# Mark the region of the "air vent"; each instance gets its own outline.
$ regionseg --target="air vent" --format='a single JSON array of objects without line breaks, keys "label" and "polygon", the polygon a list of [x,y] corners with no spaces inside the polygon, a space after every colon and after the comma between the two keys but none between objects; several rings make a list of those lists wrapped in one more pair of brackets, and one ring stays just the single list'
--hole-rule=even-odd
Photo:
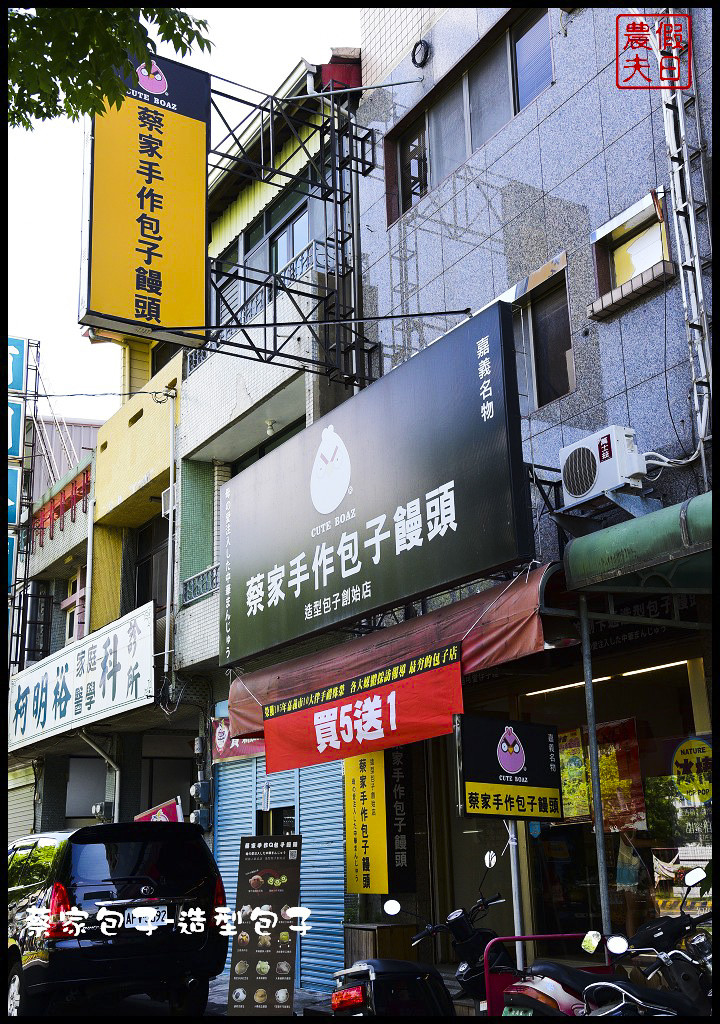
[{"label": "air vent", "polygon": [[581,497],[591,490],[597,478],[598,464],[595,455],[588,447],[578,447],[571,452],[563,467],[562,475],[565,488],[568,493],[575,497]]}]

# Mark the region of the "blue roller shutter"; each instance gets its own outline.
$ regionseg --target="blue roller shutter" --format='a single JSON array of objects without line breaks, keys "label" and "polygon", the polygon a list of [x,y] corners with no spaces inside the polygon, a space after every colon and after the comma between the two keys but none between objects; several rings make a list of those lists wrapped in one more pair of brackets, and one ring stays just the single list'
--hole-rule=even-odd
[{"label": "blue roller shutter", "polygon": [[[255,789],[255,759],[251,758],[215,765],[215,808],[214,855],[222,876],[227,906],[236,909],[237,881],[239,861],[240,840],[243,835],[252,835],[255,829],[254,793]],[[232,944],[230,940],[225,970],[229,972]]]},{"label": "blue roller shutter", "polygon": [[331,991],[334,987],[333,972],[344,967],[344,937],[343,928],[345,883],[342,762],[337,761],[326,764],[299,769],[299,831],[303,837],[301,873],[301,904],[310,908],[312,929],[301,940],[300,987],[317,991]]}]

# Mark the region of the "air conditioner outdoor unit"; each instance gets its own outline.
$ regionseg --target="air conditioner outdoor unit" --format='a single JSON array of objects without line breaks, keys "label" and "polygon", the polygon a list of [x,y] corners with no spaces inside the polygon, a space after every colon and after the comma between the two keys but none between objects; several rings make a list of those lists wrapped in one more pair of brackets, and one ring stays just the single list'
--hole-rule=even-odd
[{"label": "air conditioner outdoor unit", "polygon": [[575,505],[605,492],[626,486],[641,490],[647,470],[644,455],[638,452],[634,439],[635,433],[633,429],[616,425],[611,425],[573,444],[561,449],[559,455],[565,507]]},{"label": "air conditioner outdoor unit", "polygon": [[[162,492],[162,516],[167,518],[169,516],[170,506],[170,489],[169,487]],[[177,499],[177,484],[173,484],[173,507],[175,510]]]}]

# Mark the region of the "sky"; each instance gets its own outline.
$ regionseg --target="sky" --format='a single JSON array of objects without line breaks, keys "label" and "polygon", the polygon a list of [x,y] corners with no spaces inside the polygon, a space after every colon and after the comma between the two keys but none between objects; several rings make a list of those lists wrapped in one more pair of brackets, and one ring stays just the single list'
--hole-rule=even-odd
[{"label": "sky", "polygon": [[[32,132],[9,128],[8,180],[8,328],[11,335],[39,340],[41,373],[47,394],[68,396],[77,392],[90,395],[121,390],[120,347],[110,344],[92,344],[81,334],[87,329],[77,323],[82,221],[83,124],[63,118],[38,124]],[[187,8],[189,14],[209,21],[207,34],[215,45],[209,55],[197,49],[185,60],[189,65],[271,93],[302,57],[315,64],[329,60],[331,47],[360,46],[360,8],[285,9],[281,8],[201,9]],[[104,421],[120,407],[120,397],[52,397],[53,409],[67,418]],[[166,44],[159,44],[158,53],[176,59],[183,59]]]}]

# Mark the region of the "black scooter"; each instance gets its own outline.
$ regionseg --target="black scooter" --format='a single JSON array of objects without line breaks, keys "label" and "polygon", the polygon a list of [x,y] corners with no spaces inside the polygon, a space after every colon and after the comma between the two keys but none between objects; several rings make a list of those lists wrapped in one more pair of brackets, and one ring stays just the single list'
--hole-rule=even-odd
[{"label": "black scooter", "polygon": [[[456,1016],[454,1004],[438,970],[430,965],[416,962],[386,959],[373,959],[356,962],[352,967],[335,973],[337,988],[332,997],[332,1008],[335,1015],[388,1016]],[[452,946],[460,961],[455,977],[463,992],[477,1001],[485,998],[485,983],[483,959],[485,948],[491,940],[497,937],[497,931],[476,927],[476,922],[486,916],[490,907],[504,901],[499,892],[489,900],[482,896],[482,886],[488,871],[496,862],[495,853],[487,852],[485,859],[486,870],[480,885],[481,898],[468,910],[462,908],[451,911],[444,924],[428,924],[412,938],[412,946],[443,931],[448,931],[452,938]],[[497,944],[490,953],[492,965],[512,967],[513,962],[503,944]],[[402,908],[397,900],[388,900],[384,905],[385,912],[394,917]]]}]

